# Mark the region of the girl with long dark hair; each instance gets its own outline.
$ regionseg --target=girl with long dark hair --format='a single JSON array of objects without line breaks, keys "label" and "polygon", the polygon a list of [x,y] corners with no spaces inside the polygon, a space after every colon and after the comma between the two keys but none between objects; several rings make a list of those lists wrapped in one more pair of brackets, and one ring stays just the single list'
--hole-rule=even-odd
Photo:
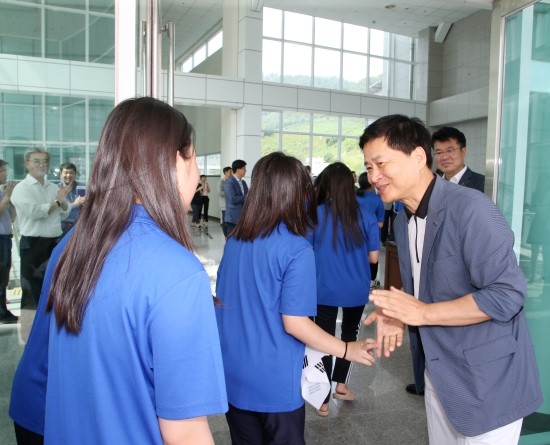
[{"label": "girl with long dark hair", "polygon": [[224,412],[227,405],[217,329],[208,276],[192,252],[193,247],[185,217],[199,179],[193,144],[193,129],[181,112],[152,97],[122,101],[109,115],[100,139],[84,204],[78,222],[52,255],[30,339],[14,379],[10,412],[16,424],[24,430],[45,435],[45,442],[55,444],[213,444],[206,416]]},{"label": "girl with long dark hair", "polygon": [[378,344],[373,340],[361,342],[344,342],[325,332],[313,323],[309,316],[315,315],[316,305],[315,262],[312,247],[304,237],[315,223],[315,203],[312,183],[302,164],[294,158],[278,152],[262,157],[255,166],[252,175],[252,185],[238,223],[228,239],[218,271],[217,296],[223,303],[217,310],[224,367],[228,392],[229,410],[226,416],[233,445],[304,444],[305,409],[300,386],[305,344],[323,352],[368,365],[374,363],[374,356],[367,351]]},{"label": "girl with long dark hair", "polygon": [[[335,334],[338,309],[342,308],[341,340],[348,342],[356,340],[363,311],[368,299],[371,279],[370,264],[377,263],[380,240],[378,224],[373,214],[358,204],[356,199],[352,173],[345,164],[337,162],[326,167],[316,180],[315,186],[318,222],[314,231],[309,238],[314,248],[317,280],[317,315],[314,322],[331,335]],[[342,400],[354,400],[354,395],[347,386],[352,363],[346,358],[337,356],[333,370],[331,355],[323,357],[324,368],[331,380],[337,383],[333,397]],[[328,416],[330,392],[318,412],[322,416]]]}]

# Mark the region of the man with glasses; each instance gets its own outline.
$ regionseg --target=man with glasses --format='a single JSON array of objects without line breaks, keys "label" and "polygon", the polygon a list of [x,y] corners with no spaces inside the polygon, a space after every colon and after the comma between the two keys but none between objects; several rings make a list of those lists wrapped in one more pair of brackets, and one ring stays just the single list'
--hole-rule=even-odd
[{"label": "man with glasses", "polygon": [[[443,127],[432,134],[432,144],[434,152],[434,156],[438,170],[442,172],[442,177],[447,180],[456,184],[475,189],[484,192],[485,176],[470,170],[465,164],[465,160],[467,152],[465,135],[457,129],[452,127]],[[423,396],[425,387],[424,376],[425,365],[424,356],[421,352],[422,348],[412,342],[411,347],[413,355],[413,368],[415,383],[409,384],[405,388],[408,393]],[[409,327],[409,330],[418,331],[418,327]],[[417,349],[420,353],[414,353]]]},{"label": "man with glasses", "polygon": [[17,211],[20,233],[21,284],[22,290],[21,308],[34,309],[38,303],[47,262],[53,249],[57,244],[62,234],[61,220],[67,217],[70,211],[70,206],[66,199],[71,190],[70,186],[57,187],[58,185],[48,181],[46,177],[49,169],[50,157],[49,153],[40,147],[34,147],[27,150],[25,154],[25,166],[28,172],[26,178],[16,185],[13,191],[11,200]]},{"label": "man with glasses", "polygon": [[443,127],[432,134],[432,142],[437,168],[443,173],[442,177],[451,182],[484,192],[485,176],[470,170],[465,164],[465,160],[467,152],[465,135],[457,129],[452,127]]}]

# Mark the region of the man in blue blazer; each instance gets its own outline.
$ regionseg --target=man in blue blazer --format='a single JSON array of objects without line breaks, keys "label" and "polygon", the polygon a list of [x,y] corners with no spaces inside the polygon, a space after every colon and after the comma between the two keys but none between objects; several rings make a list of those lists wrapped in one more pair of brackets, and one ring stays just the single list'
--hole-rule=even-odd
[{"label": "man in blue blazer", "polygon": [[248,191],[248,187],[245,181],[242,179],[246,173],[246,162],[239,159],[232,162],[232,166],[233,176],[224,182],[224,190],[226,202],[225,220],[227,236],[229,235],[239,220],[240,216]]},{"label": "man in blue blazer", "polygon": [[[485,176],[475,172],[465,165],[465,160],[467,151],[465,134],[453,127],[443,127],[432,134],[432,145],[437,168],[441,172],[444,179],[457,184],[484,192],[485,182]],[[424,395],[424,368],[425,370],[424,358],[422,354],[416,354],[413,350],[413,370],[415,383],[406,385],[406,391],[412,394]],[[417,336],[418,328],[409,326],[409,331],[416,331],[412,334]],[[417,349],[417,345],[411,344],[411,349]]]},{"label": "man in blue blazer", "polygon": [[486,195],[470,189],[453,184],[432,173],[431,139],[429,133],[418,120],[399,115],[392,115],[378,119],[365,130],[360,141],[370,182],[376,186],[383,202],[402,201],[406,207],[396,218],[395,231],[403,289],[373,290],[371,299],[383,315],[395,318],[395,322],[419,327],[418,333],[410,338],[426,356],[426,378],[425,401],[430,444],[518,444],[523,417],[535,411],[543,402],[534,352],[529,335],[523,306],[526,293],[526,281],[513,250],[514,235],[502,214]]}]

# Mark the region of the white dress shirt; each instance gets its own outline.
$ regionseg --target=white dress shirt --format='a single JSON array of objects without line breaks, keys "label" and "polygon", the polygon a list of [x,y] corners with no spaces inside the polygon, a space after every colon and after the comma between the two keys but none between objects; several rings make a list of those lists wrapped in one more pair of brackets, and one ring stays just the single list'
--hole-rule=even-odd
[{"label": "white dress shirt", "polygon": [[463,168],[452,177],[450,178],[446,178],[445,174],[442,175],[443,179],[446,179],[453,183],[458,184],[459,184],[460,181],[465,172],[466,172],[467,167],[466,164]]},{"label": "white dress shirt", "polygon": [[59,188],[57,185],[45,179],[43,185],[28,173],[26,178],[16,185],[12,193],[11,200],[17,211],[17,217],[19,224],[20,234],[24,236],[54,238],[58,237],[62,235],[61,220],[67,218],[71,208],[70,204],[65,212],[60,206],[50,214],[47,213],[53,201],[55,201]]}]

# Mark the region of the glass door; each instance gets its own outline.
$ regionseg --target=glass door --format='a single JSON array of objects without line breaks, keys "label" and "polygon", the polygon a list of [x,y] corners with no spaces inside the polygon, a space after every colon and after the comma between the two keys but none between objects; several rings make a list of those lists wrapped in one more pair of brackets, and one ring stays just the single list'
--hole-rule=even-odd
[{"label": "glass door", "polygon": [[529,281],[525,308],[530,330],[536,353],[545,402],[539,411],[525,419],[520,444],[550,444],[550,350],[547,345],[550,334],[550,231],[546,229],[550,216],[550,115],[550,32],[550,1],[540,1],[507,17],[504,23],[504,33],[505,37],[501,109],[500,152],[498,161],[497,204],[509,221],[516,235],[516,251],[522,268]]}]

